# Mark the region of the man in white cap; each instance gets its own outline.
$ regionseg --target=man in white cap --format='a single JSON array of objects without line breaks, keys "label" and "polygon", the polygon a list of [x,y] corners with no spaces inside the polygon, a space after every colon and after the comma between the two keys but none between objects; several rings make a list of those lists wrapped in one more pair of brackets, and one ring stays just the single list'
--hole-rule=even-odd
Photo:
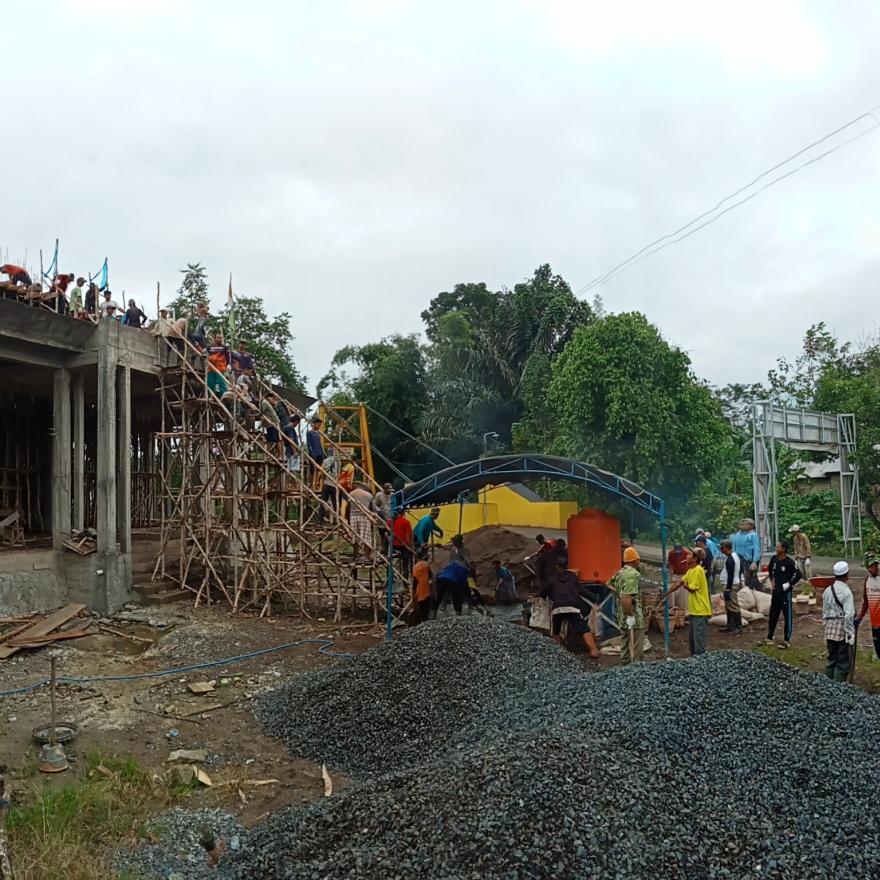
[{"label": "man in white cap", "polygon": [[846,561],[839,561],[832,566],[835,580],[823,595],[823,614],[824,630],[828,654],[826,666],[826,675],[833,681],[846,682],[851,666],[851,654],[855,647],[855,613],[853,595],[848,584],[849,576],[849,567]]},{"label": "man in white cap", "polygon": [[802,532],[798,525],[794,525],[788,530],[792,537],[795,560],[803,578],[808,579],[811,577],[811,544],[808,536]]}]

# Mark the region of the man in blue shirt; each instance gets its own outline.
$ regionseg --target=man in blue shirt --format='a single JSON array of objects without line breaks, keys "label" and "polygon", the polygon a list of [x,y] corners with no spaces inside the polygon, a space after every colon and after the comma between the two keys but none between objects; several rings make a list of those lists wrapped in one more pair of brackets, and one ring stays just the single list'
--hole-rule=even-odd
[{"label": "man in blue shirt", "polygon": [[456,560],[449,564],[439,572],[436,581],[435,611],[440,608],[447,593],[451,595],[456,615],[461,616],[464,600],[468,592],[468,568],[462,563]]},{"label": "man in blue shirt", "polygon": [[311,425],[306,435],[306,447],[308,454],[313,461],[311,477],[311,485],[313,490],[318,491],[320,488],[320,468],[323,464],[325,457],[321,434],[322,421],[317,415],[311,419]]},{"label": "man in blue shirt", "polygon": [[760,540],[755,530],[755,521],[749,518],[744,518],[740,523],[740,530],[730,536],[733,551],[737,554],[741,561],[742,575],[746,585],[753,589],[759,588],[759,583],[757,579],[757,573],[761,555],[761,549]]},{"label": "man in blue shirt", "polygon": [[420,546],[428,544],[432,534],[436,534],[442,538],[444,533],[442,529],[437,525],[436,521],[440,514],[440,509],[436,507],[428,514],[421,518],[413,529],[413,533],[416,549]]}]

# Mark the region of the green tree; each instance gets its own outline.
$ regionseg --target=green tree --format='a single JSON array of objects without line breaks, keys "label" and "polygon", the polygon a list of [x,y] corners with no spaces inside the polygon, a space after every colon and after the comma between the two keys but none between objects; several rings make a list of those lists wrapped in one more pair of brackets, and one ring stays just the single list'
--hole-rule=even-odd
[{"label": "green tree", "polygon": [[734,441],[734,433],[709,389],[693,376],[688,357],[663,339],[659,332],[640,312],[611,315],[578,329],[553,366],[548,401],[558,426],[557,450],[598,465],[663,492],[668,497],[684,498],[693,492],[702,480],[714,475]]},{"label": "green tree", "polygon": [[207,270],[200,262],[186,264],[186,268],[180,270],[183,277],[175,299],[169,303],[168,307],[173,315],[178,316],[195,313],[196,307],[200,302],[208,303],[209,286],[207,279]]},{"label": "green tree", "polygon": [[[470,457],[482,449],[482,435],[490,431],[499,434],[502,446],[511,444],[513,427],[523,416],[523,378],[529,376],[529,383],[563,349],[577,328],[594,320],[591,307],[574,296],[568,284],[545,263],[528,279],[507,290],[492,294],[484,284],[460,284],[451,292],[439,294],[423,314],[431,344],[430,404],[421,427],[435,444],[445,446],[450,457]],[[533,358],[539,362],[530,367]]]},{"label": "green tree", "polygon": [[[390,460],[409,477],[419,477],[426,462],[426,451],[405,434],[416,435],[427,401],[427,374],[424,352],[417,335],[392,335],[378,342],[360,346],[348,346],[336,352],[329,372],[318,385],[318,395],[332,404],[351,404],[364,403],[374,411],[369,416],[371,441],[381,454],[376,464],[378,479],[391,479],[395,473],[382,456]],[[436,458],[431,452],[427,457]]]},{"label": "green tree", "polygon": [[793,364],[785,359],[778,359],[776,367],[768,372],[769,395],[783,403],[806,407],[814,407],[818,383],[825,370],[846,365],[850,354],[850,343],[841,345],[836,338],[827,328],[824,321],[811,326],[805,333],[802,350]]},{"label": "green tree", "polygon": [[[291,351],[293,336],[290,326],[291,314],[284,312],[271,317],[267,314],[261,297],[236,296],[234,304],[236,339],[226,341],[235,347],[239,342],[244,341],[253,355],[258,373],[265,379],[295,390],[304,391],[306,379],[296,368]],[[225,334],[229,324],[229,307],[227,302],[214,324],[214,328]]]}]

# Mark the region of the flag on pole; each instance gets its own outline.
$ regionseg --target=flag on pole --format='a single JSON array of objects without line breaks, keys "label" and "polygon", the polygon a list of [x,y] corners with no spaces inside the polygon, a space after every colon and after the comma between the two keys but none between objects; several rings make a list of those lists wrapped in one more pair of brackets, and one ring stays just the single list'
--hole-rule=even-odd
[{"label": "flag on pole", "polygon": [[228,323],[228,333],[229,337],[228,342],[234,345],[236,332],[234,305],[234,299],[232,283],[232,276],[230,272],[227,301],[228,315],[227,319]]}]

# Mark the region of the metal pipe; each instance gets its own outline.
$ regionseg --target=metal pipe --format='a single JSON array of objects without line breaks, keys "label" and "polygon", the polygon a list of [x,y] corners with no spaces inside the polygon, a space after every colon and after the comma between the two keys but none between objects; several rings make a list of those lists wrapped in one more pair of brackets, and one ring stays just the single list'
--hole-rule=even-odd
[{"label": "metal pipe", "polygon": [[662,564],[662,581],[664,612],[664,655],[667,660],[670,656],[669,605],[669,584],[667,554],[667,533],[665,515],[665,502],[661,499],[659,517]]},{"label": "metal pipe", "polygon": [[391,527],[389,530],[388,559],[386,593],[386,640],[391,642],[392,636],[393,614],[392,604],[393,600],[393,588],[394,574],[393,563],[394,541],[394,523],[396,515],[396,493],[392,493],[390,501],[390,509]]}]

